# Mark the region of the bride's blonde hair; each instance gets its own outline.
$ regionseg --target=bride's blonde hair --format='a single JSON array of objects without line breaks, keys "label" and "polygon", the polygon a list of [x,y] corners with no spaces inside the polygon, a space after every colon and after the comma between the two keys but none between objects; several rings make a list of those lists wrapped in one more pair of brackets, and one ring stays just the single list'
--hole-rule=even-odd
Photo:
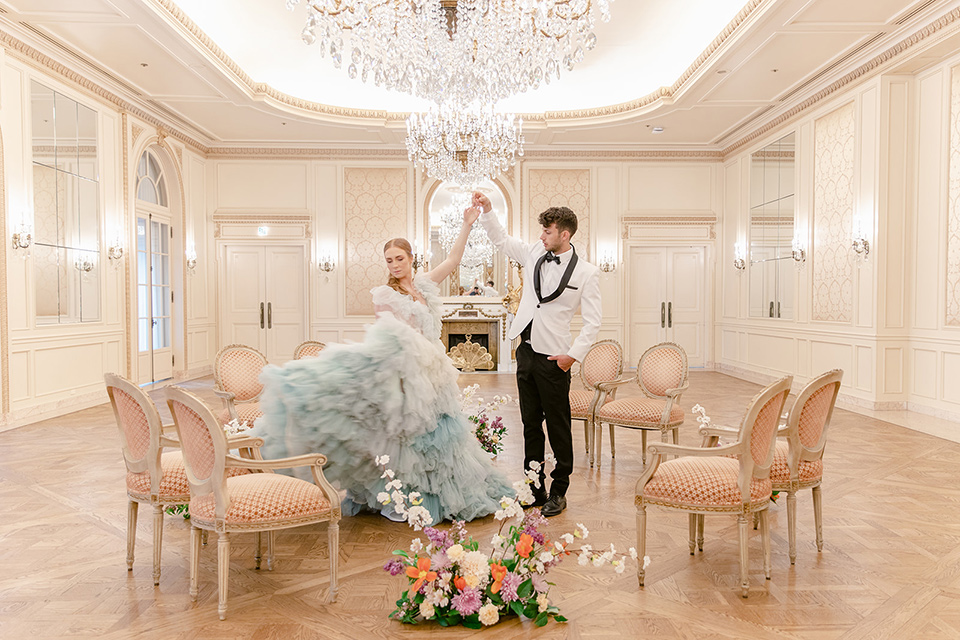
[{"label": "bride's blonde hair", "polygon": [[[395,238],[388,241],[383,248],[383,254],[389,249],[395,247],[400,249],[406,253],[411,261],[413,260],[412,248],[409,242],[403,238]],[[391,274],[388,279],[387,285],[399,293],[406,294],[407,292],[401,288],[399,281]]]}]

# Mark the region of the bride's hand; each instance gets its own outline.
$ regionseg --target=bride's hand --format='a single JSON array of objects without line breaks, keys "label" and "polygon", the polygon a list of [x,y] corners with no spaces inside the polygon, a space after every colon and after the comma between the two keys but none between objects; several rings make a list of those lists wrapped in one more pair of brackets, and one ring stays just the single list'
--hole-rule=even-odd
[{"label": "bride's hand", "polygon": [[482,212],[486,212],[492,210],[492,205],[488,197],[479,191],[473,193],[472,200],[472,206],[478,209]]},{"label": "bride's hand", "polygon": [[481,213],[480,209],[475,207],[471,207],[464,210],[463,218],[464,220],[464,225],[469,227],[473,225],[478,219]]}]

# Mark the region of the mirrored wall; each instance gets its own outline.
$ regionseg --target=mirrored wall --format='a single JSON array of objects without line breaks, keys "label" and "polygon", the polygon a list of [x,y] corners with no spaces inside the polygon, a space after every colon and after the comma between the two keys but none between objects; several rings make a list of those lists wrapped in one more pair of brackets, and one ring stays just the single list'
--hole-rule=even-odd
[{"label": "mirrored wall", "polygon": [[793,245],[796,201],[795,190],[795,133],[790,133],[751,155],[750,187],[750,243],[749,266],[750,290],[750,317],[792,318],[797,265],[793,258]]},{"label": "mirrored wall", "polygon": [[34,231],[33,264],[37,324],[48,324],[100,321],[100,246],[97,112],[35,81],[31,85],[32,142],[34,209]]},{"label": "mirrored wall", "polygon": [[[480,296],[500,299],[507,293],[505,283],[507,270],[505,257],[493,247],[478,220],[471,231],[460,267],[441,286],[441,294],[448,297],[465,296]],[[464,209],[470,206],[472,193],[452,183],[442,183],[435,190],[429,202],[430,246],[430,265],[435,266],[445,259],[451,246],[461,230]],[[489,197],[501,224],[508,228],[509,222],[506,199],[494,182],[486,181],[477,188]]]}]

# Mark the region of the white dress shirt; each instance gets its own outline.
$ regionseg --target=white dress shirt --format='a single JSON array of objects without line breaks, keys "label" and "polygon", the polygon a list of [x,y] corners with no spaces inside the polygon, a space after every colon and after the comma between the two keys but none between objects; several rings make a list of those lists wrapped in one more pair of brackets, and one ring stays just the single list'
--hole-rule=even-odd
[{"label": "white dress shirt", "polygon": [[[530,343],[535,352],[545,355],[569,355],[580,362],[596,339],[601,325],[602,311],[599,283],[600,270],[580,256],[565,290],[553,301],[540,303],[534,287],[534,271],[539,260],[546,252],[541,242],[526,244],[508,235],[492,211],[480,215],[480,220],[492,243],[509,257],[523,265],[525,271],[523,292],[519,306],[508,333],[510,339],[515,339],[532,320]],[[560,263],[544,262],[541,268],[541,297],[546,298],[556,290],[574,252],[572,249],[558,255]],[[579,306],[584,326],[576,340],[572,340],[570,324]]]}]

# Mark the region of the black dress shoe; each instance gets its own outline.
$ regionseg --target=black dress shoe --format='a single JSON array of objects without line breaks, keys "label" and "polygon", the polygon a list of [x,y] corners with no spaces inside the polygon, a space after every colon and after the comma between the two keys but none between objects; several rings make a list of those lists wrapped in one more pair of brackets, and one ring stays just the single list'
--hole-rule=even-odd
[{"label": "black dress shoe", "polygon": [[567,502],[564,496],[552,495],[547,501],[541,510],[542,515],[545,517],[550,517],[558,515],[566,508]]}]

